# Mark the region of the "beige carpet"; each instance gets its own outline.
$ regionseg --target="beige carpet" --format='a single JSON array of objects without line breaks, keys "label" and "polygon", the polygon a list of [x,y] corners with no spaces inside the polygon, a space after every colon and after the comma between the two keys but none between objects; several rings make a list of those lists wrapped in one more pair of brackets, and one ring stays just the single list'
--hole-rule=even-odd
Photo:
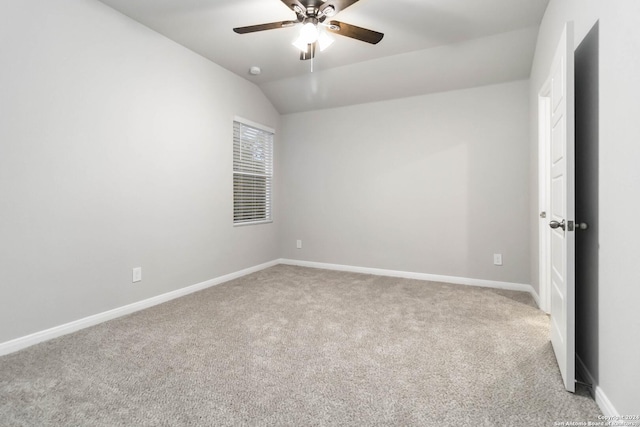
[{"label": "beige carpet", "polygon": [[173,301],[11,354],[0,358],[0,426],[150,426],[277,425],[300,426],[342,425],[359,426],[551,426],[560,421],[597,421],[599,410],[583,389],[576,396],[564,391],[548,338],[548,317],[535,308],[530,296],[523,293],[280,265]]}]

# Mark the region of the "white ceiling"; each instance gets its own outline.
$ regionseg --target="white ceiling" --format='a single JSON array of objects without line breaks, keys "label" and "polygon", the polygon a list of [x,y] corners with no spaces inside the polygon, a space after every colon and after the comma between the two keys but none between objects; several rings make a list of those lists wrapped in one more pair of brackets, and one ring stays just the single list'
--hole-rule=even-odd
[{"label": "white ceiling", "polygon": [[[310,71],[310,61],[300,61],[297,49],[291,45],[300,27],[286,28],[241,35],[231,31],[235,27],[295,19],[295,15],[281,0],[99,0],[115,9],[229,70],[258,85],[280,113],[284,114],[463,88],[528,78],[534,52],[538,28],[549,0],[361,0],[332,18],[344,22],[384,33],[384,38],[378,45],[372,45],[345,37],[336,36],[336,42],[325,51],[317,53],[313,62],[314,72]],[[249,74],[250,66],[259,66],[263,72],[257,77]]]}]

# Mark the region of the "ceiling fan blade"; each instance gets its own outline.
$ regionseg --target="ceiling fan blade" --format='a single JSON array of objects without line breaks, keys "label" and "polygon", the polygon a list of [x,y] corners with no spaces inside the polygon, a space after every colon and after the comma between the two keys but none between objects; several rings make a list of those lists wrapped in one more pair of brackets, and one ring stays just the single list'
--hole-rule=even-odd
[{"label": "ceiling fan blade", "polygon": [[304,52],[301,51],[300,56],[300,60],[308,60],[314,58],[316,49],[316,44],[318,43],[314,43],[312,44],[308,44],[307,46],[307,50]]},{"label": "ceiling fan blade", "polygon": [[282,22],[276,22],[256,25],[234,28],[233,31],[239,34],[243,34],[261,31],[282,28],[290,27],[296,24],[298,21],[280,21]]},{"label": "ceiling fan blade", "polygon": [[334,8],[335,12],[332,14],[334,15],[347,8],[360,0],[329,0],[324,2],[320,9],[321,13],[325,9],[330,6]]},{"label": "ceiling fan blade", "polygon": [[327,30],[332,33],[352,38],[372,44],[376,44],[382,40],[384,34],[375,31],[336,21],[331,21],[327,27]]}]

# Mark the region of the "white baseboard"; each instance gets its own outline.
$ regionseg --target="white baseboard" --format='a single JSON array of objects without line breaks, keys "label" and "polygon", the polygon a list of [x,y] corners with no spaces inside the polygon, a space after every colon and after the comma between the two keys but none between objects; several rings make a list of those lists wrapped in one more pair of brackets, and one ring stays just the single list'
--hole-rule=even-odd
[{"label": "white baseboard", "polygon": [[[0,356],[15,352],[30,346],[55,338],[126,315],[220,284],[279,264],[292,265],[306,267],[368,274],[457,284],[529,292],[539,307],[540,303],[539,295],[531,285],[525,284],[422,273],[344,265],[288,259],[279,259],[251,267],[170,292],[153,297],[71,322],[8,341],[0,344]],[[593,385],[592,393],[596,402],[605,416],[616,417],[620,415],[606,395],[602,388],[597,385],[593,377],[580,358],[576,354],[576,371],[587,382]]]},{"label": "white baseboard", "polygon": [[21,350],[32,345],[80,330],[110,320],[163,303],[255,272],[280,264],[294,265],[307,267],[360,273],[458,284],[521,291],[530,293],[539,306],[539,297],[531,285],[515,283],[421,273],[333,264],[289,259],[278,259],[272,261],[212,279],[193,285],[87,317],[5,342],[0,344],[0,356]]},{"label": "white baseboard", "polygon": [[536,291],[531,285],[527,285],[530,289],[526,292],[529,292],[533,298],[538,308],[541,309],[541,302],[539,294]]},{"label": "white baseboard", "polygon": [[576,372],[584,381],[592,385],[591,393],[597,404],[603,413],[604,416],[619,419],[620,415],[604,392],[601,387],[599,387],[591,373],[578,355],[576,355]]},{"label": "white baseboard", "polygon": [[520,291],[527,292],[532,295],[539,308],[539,297],[532,285],[526,284],[459,277],[393,270],[363,267],[335,264],[289,259],[280,259],[279,262],[283,264],[315,268],[377,275],[421,280],[482,287]]},{"label": "white baseboard", "polygon": [[269,262],[248,268],[212,279],[193,285],[143,300],[94,315],[41,331],[22,337],[17,338],[0,344],[0,356],[15,352],[30,346],[95,325],[178,298],[249,274],[277,265],[280,261],[274,260]]}]

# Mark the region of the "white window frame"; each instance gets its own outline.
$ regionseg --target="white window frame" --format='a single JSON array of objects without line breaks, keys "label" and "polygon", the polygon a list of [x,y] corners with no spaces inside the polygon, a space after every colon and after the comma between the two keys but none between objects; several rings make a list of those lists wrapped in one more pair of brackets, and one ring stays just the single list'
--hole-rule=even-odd
[{"label": "white window frame", "polygon": [[[274,129],[237,116],[233,120],[233,226],[242,226],[269,223],[273,222],[272,217],[273,152],[273,141],[275,133]],[[236,185],[238,179],[248,178],[247,190],[240,192]],[[259,180],[264,179],[264,183],[252,187],[250,179]],[[253,155],[247,157],[242,154],[247,153],[246,148],[251,148]],[[257,211],[252,216],[251,207]],[[250,134],[257,134],[257,138],[253,138]],[[243,132],[247,131],[248,135]]]}]

